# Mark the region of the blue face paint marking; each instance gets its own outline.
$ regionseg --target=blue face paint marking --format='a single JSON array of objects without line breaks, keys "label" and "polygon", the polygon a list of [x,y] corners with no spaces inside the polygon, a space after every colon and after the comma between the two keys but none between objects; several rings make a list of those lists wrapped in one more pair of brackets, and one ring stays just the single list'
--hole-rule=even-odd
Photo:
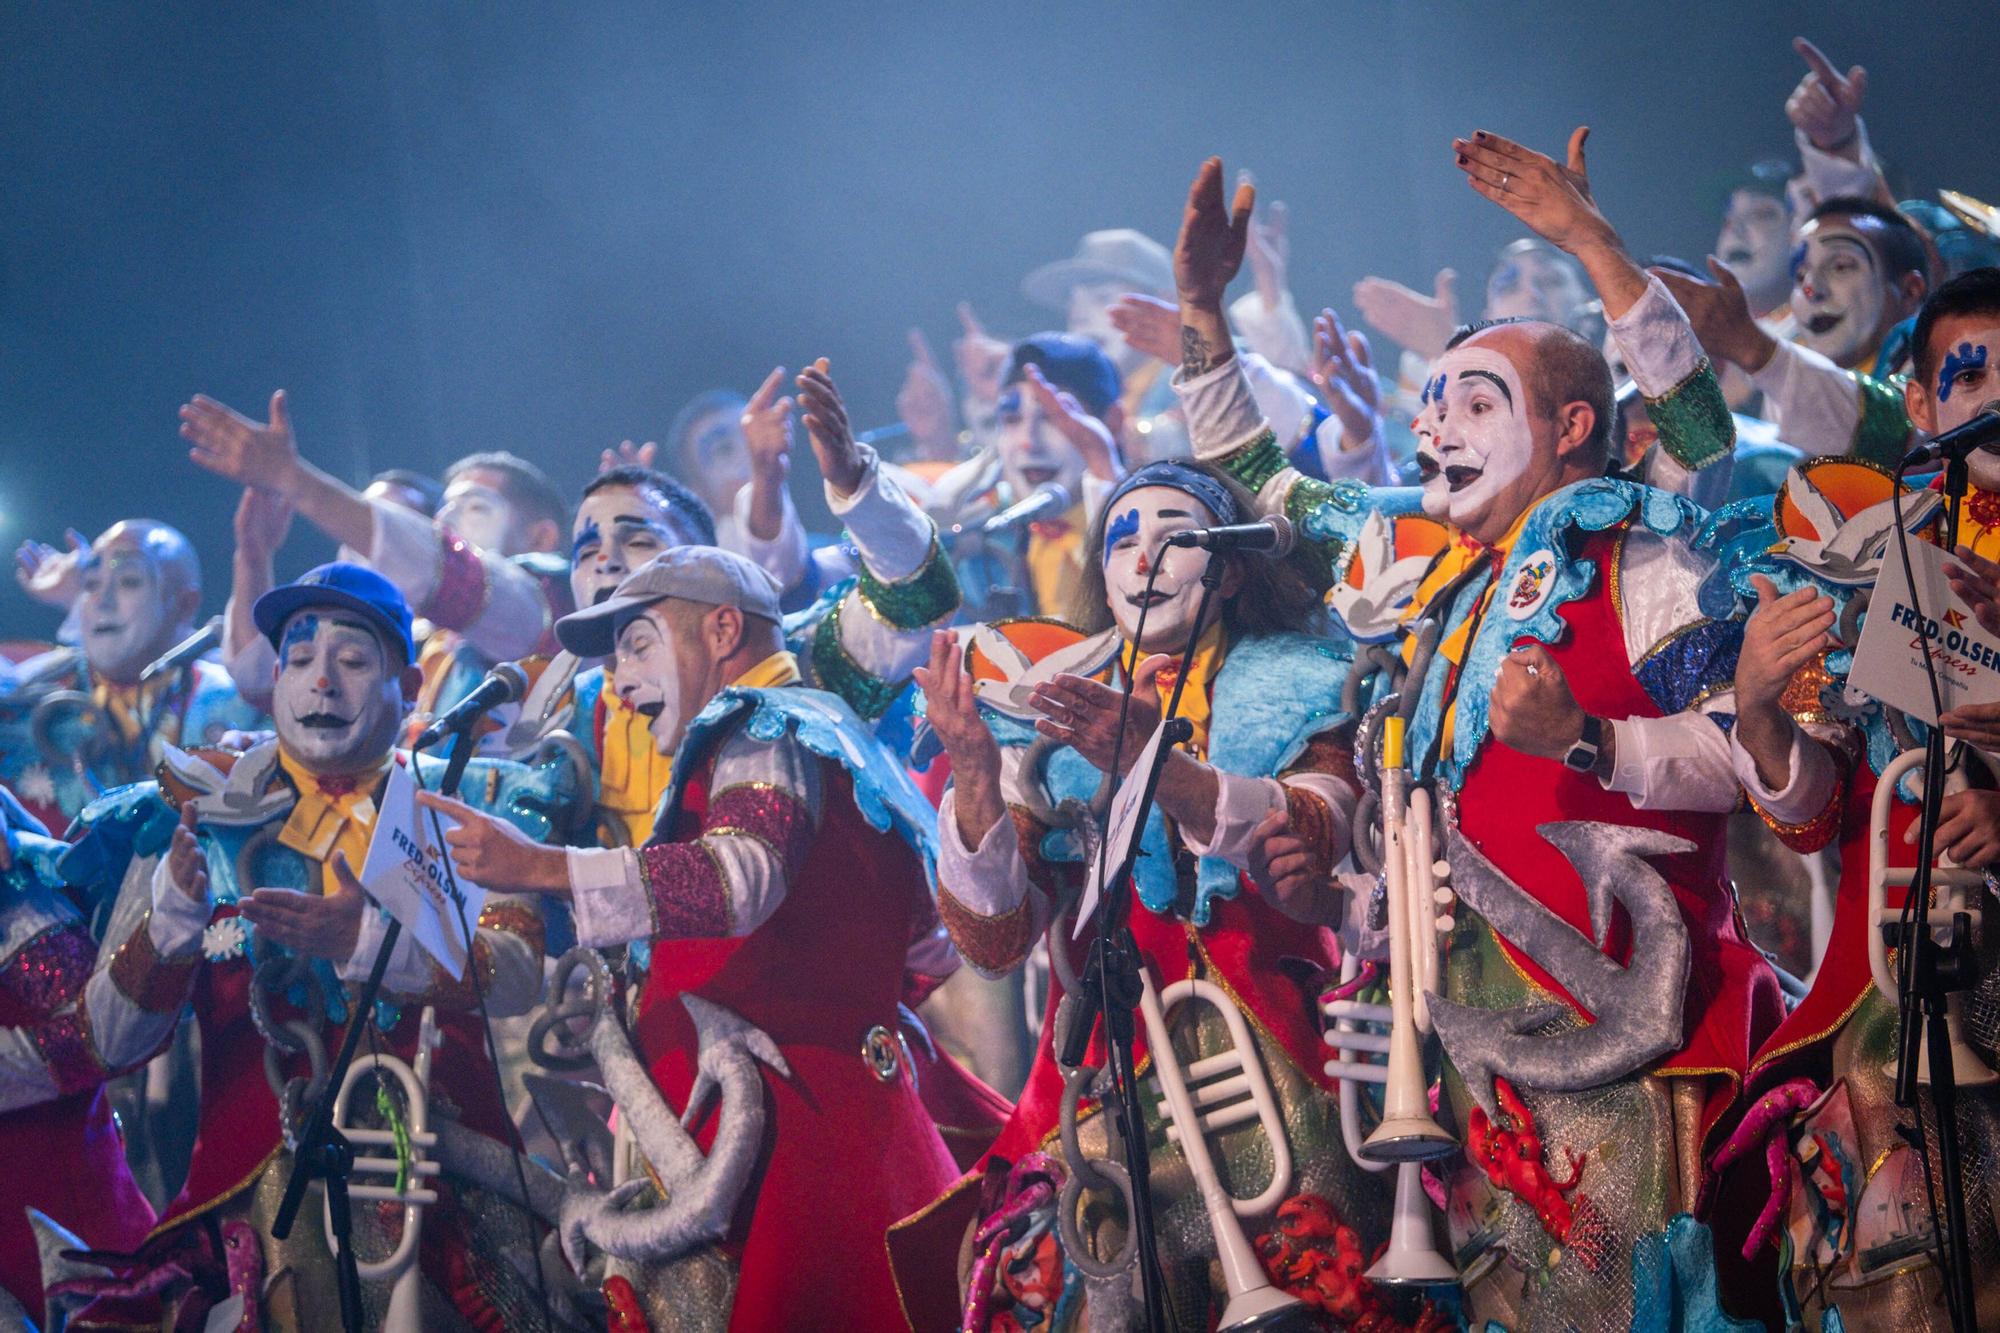
[{"label": "blue face paint marking", "polygon": [[1421,402],[1427,405],[1435,401],[1441,401],[1444,395],[1446,379],[1445,374],[1441,374],[1433,381],[1426,381],[1421,397]]},{"label": "blue face paint marking", "polygon": [[1956,352],[1948,352],[1939,372],[1937,395],[1939,402],[1949,401],[1955,379],[1960,374],[1967,371],[1983,370],[1988,362],[1988,348],[1984,345],[1975,346],[1969,343],[1961,343]]},{"label": "blue face paint marking", "polygon": [[1792,252],[1789,271],[1794,281],[1798,278],[1799,273],[1805,262],[1807,251],[1806,245],[1801,243]]},{"label": "blue face paint marking", "polygon": [[1140,522],[1138,509],[1134,508],[1113,520],[1107,526],[1104,537],[1104,559],[1108,561],[1112,550],[1118,542],[1126,537],[1136,537],[1139,530]]},{"label": "blue face paint marking", "polygon": [[309,612],[295,616],[285,629],[280,648],[281,657],[287,655],[294,645],[300,643],[310,643],[317,634],[319,624],[318,615]]},{"label": "blue face paint marking", "polygon": [[576,560],[580,552],[588,545],[594,545],[601,542],[601,532],[598,525],[594,519],[587,519],[584,528],[573,540],[572,561]]}]

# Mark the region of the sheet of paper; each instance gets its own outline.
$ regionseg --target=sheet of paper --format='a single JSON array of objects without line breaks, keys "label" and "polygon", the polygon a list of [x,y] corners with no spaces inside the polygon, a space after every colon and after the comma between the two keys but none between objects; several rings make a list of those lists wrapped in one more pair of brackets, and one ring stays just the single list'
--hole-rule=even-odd
[{"label": "sheet of paper", "polygon": [[1165,722],[1163,718],[1129,770],[1127,778],[1117,789],[1110,807],[1102,855],[1093,860],[1083,896],[1077,908],[1073,938],[1079,938],[1094,917],[1103,889],[1100,874],[1115,874],[1130,842],[1137,822],[1146,780],[1163,740]]},{"label": "sheet of paper", "polygon": [[[1872,593],[1848,682],[1851,686],[1932,726],[1938,721],[1923,662],[1927,650],[1934,664],[1945,709],[2000,701],[2000,642],[1981,628],[1968,605],[1954,595],[1944,573],[1949,558],[1938,546],[1912,538],[1908,544],[1912,567],[1904,565],[1899,544],[1891,538],[1884,555],[1881,573]],[[1916,596],[1912,599],[1913,572]]]},{"label": "sheet of paper", "polygon": [[455,980],[462,979],[470,944],[460,925],[460,905],[466,925],[475,929],[488,890],[453,870],[448,875],[449,849],[441,842],[442,833],[456,827],[456,821],[420,807],[415,802],[416,786],[406,765],[392,764],[361,875],[363,886]]}]

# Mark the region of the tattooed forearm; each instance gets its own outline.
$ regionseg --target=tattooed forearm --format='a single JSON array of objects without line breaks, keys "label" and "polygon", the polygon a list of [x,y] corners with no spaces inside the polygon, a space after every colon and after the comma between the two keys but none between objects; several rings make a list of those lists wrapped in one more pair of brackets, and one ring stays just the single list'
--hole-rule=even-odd
[{"label": "tattooed forearm", "polygon": [[1214,347],[1200,331],[1184,324],[1181,329],[1182,365],[1185,374],[1191,378],[1205,374],[1219,363]]}]

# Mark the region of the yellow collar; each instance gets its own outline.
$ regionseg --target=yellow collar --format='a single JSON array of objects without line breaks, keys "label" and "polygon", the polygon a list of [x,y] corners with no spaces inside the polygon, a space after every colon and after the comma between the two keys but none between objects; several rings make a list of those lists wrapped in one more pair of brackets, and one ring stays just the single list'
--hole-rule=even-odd
[{"label": "yellow collar", "polygon": [[[1227,650],[1220,622],[1209,625],[1198,643],[1181,698],[1177,715],[1188,720],[1195,729],[1189,749],[1197,756],[1205,755],[1211,714],[1211,693]],[[1163,710],[1171,695],[1180,665],[1179,653],[1175,653],[1169,665],[1154,678]],[[1120,662],[1134,665],[1145,658],[1128,642],[1124,642]]]},{"label": "yellow collar", "polygon": [[280,746],[279,764],[297,793],[297,801],[277,839],[280,844],[315,862],[325,864],[336,850],[344,852],[352,868],[358,876],[365,861],[376,812],[372,797],[393,759],[386,757],[377,770],[348,778],[328,779],[323,787],[321,778],[302,766]]},{"label": "yellow collar", "polygon": [[732,681],[731,685],[749,688],[773,688],[801,683],[802,677],[797,658],[789,651],[781,650],[755,664]]}]

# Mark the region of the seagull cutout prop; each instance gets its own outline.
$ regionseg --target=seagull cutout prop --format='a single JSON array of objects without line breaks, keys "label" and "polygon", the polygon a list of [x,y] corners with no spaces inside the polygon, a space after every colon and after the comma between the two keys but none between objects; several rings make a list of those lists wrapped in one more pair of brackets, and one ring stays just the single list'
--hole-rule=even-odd
[{"label": "seagull cutout prop", "polygon": [[[1872,583],[1879,574],[1881,561],[1895,524],[1896,498],[1885,499],[1844,520],[1837,508],[1802,473],[1794,472],[1787,482],[1786,493],[1816,534],[1816,538],[1788,537],[1773,545],[1770,554],[1794,562],[1826,581],[1845,587]],[[1935,515],[1943,500],[1937,493],[1925,490],[1903,495],[1902,506],[1906,530],[1916,532]]]},{"label": "seagull cutout prop", "polygon": [[1345,578],[1337,582],[1327,598],[1331,609],[1355,640],[1365,643],[1382,642],[1395,636],[1401,628],[1401,612],[1415,592],[1433,557],[1427,553],[1395,559],[1393,530],[1378,510],[1368,514],[1355,540],[1353,561],[1359,570],[1359,588]]},{"label": "seagull cutout prop", "polygon": [[1123,645],[1114,627],[1047,654],[1032,663],[1022,651],[991,626],[980,624],[971,627],[970,640],[1002,675],[1002,680],[982,680],[975,683],[976,698],[983,704],[1017,720],[1031,723],[1041,716],[1029,701],[1036,688],[1062,674],[1094,675],[1112,665]]}]

